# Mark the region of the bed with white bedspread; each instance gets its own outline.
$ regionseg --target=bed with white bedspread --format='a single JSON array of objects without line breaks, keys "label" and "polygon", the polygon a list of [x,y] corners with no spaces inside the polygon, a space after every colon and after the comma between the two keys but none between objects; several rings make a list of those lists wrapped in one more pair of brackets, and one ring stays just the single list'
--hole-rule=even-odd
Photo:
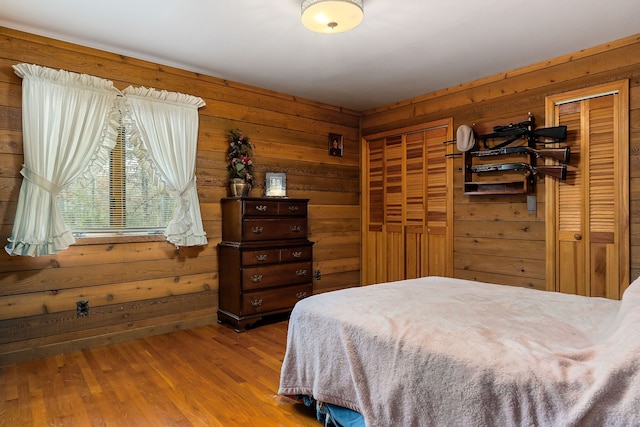
[{"label": "bed with white bedspread", "polygon": [[317,400],[359,412],[367,426],[625,426],[640,425],[640,279],[631,284],[620,301],[585,297],[441,277],[427,277],[318,294],[297,303],[290,317],[286,352],[281,371],[279,394],[312,396]]}]

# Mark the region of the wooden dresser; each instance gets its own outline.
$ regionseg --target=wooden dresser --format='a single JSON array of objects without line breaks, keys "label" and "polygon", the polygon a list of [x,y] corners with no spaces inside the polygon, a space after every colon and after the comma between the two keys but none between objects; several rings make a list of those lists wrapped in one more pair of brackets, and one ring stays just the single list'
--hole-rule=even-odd
[{"label": "wooden dresser", "polygon": [[219,296],[218,323],[229,322],[239,333],[265,316],[290,311],[298,300],[312,295],[312,242],[308,241],[307,222],[307,211],[308,199],[272,198],[225,198],[221,200],[222,216],[222,242],[218,245],[219,275]]}]

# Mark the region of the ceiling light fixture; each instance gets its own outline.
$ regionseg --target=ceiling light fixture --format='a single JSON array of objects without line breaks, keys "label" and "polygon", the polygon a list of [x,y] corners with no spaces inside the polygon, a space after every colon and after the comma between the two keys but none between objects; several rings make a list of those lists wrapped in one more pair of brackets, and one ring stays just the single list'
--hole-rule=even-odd
[{"label": "ceiling light fixture", "polygon": [[330,34],[344,32],[353,29],[361,23],[364,14],[363,9],[363,0],[303,0],[301,4],[301,13],[303,25],[309,30],[320,33],[326,33]]}]

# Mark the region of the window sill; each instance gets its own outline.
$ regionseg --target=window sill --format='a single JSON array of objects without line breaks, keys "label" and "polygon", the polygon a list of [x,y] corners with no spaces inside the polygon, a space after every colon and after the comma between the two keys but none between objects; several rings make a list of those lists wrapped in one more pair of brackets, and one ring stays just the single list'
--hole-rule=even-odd
[{"label": "window sill", "polygon": [[97,233],[89,235],[85,235],[81,237],[76,237],[76,241],[74,245],[79,246],[85,245],[104,244],[137,243],[138,242],[157,242],[166,241],[166,237],[162,234],[134,233],[123,234],[117,233]]}]

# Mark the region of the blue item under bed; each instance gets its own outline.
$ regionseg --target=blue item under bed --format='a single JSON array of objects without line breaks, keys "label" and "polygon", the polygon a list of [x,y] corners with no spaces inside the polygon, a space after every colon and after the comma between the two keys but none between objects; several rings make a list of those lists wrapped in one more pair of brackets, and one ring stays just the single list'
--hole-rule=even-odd
[{"label": "blue item under bed", "polygon": [[364,419],[360,413],[343,407],[330,404],[324,404],[327,410],[327,417],[330,424],[325,423],[325,426],[348,427],[365,427]]},{"label": "blue item under bed", "polygon": [[322,402],[318,402],[310,396],[295,396],[300,400],[308,407],[316,406],[316,414],[318,421],[322,423],[326,427],[365,427],[364,419],[361,414],[350,409],[335,405]]}]

